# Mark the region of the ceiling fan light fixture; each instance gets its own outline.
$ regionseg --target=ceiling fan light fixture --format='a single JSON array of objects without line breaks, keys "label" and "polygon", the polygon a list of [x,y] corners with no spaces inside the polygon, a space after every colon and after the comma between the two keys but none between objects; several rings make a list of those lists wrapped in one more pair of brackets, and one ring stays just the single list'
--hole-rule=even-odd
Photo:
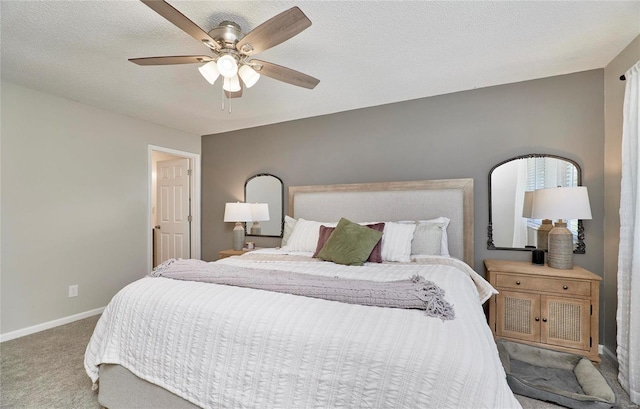
[{"label": "ceiling fan light fixture", "polygon": [[319,83],[318,79],[285,67],[264,61],[251,59],[253,55],[269,49],[295,36],[311,26],[311,20],[297,7],[291,7],[266,21],[245,34],[237,23],[230,21],[223,21],[216,27],[207,32],[201,28],[169,3],[170,0],[139,0],[181,30],[212,50],[211,55],[190,55],[140,58],[128,59],[133,63],[146,66],[153,65],[200,64],[199,70],[207,82],[214,85],[219,77],[223,77],[222,105],[224,110],[225,100],[228,100],[229,112],[231,114],[231,100],[242,97],[243,89],[254,86],[262,75],[296,86],[311,89]]},{"label": "ceiling fan light fixture", "polygon": [[231,77],[224,77],[224,81],[223,88],[225,91],[232,92],[237,92],[241,90],[241,88],[239,78],[237,75],[235,75]]},{"label": "ceiling fan light fixture", "polygon": [[217,61],[217,68],[219,72],[223,77],[228,78],[236,76],[238,69],[238,65],[235,58],[228,54],[227,54],[220,57]]},{"label": "ceiling fan light fixture", "polygon": [[259,80],[260,76],[254,69],[247,65],[242,65],[239,70],[238,73],[247,88],[251,88]]},{"label": "ceiling fan light fixture", "polygon": [[220,75],[216,62],[212,61],[207,63],[202,66],[198,67],[198,69],[202,75],[212,86]]}]

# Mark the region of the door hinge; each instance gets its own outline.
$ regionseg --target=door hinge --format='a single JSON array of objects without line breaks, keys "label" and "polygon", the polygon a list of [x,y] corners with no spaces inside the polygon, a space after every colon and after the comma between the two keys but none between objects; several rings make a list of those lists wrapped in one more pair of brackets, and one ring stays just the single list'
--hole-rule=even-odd
[{"label": "door hinge", "polygon": [[188,176],[191,176],[192,174],[192,169],[188,169],[187,172]]},{"label": "door hinge", "polygon": [[188,222],[191,223],[192,221],[192,217],[190,214],[188,217]]},{"label": "door hinge", "polygon": [[590,305],[590,315],[593,315],[593,305]]},{"label": "door hinge", "polygon": [[592,346],[592,337],[590,337],[590,349]]}]

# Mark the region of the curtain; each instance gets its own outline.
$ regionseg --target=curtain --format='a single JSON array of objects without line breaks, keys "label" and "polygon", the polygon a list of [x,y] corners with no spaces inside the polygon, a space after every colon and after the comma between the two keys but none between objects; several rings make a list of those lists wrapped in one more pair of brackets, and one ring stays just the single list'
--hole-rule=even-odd
[{"label": "curtain", "polygon": [[618,298],[617,321],[617,356],[619,364],[619,373],[618,378],[622,386],[629,394],[632,402],[640,405],[640,179],[638,174],[640,155],[639,133],[640,61],[625,73],[626,82],[623,116],[621,195],[620,202],[620,243],[618,259]]}]

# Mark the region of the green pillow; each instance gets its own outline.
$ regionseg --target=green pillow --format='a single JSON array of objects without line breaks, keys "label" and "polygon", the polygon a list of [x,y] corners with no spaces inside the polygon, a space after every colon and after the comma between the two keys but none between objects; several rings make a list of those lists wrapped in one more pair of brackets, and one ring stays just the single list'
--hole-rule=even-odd
[{"label": "green pillow", "polygon": [[352,222],[344,218],[341,218],[335,229],[322,248],[317,257],[326,261],[332,261],[339,264],[359,266],[363,265],[382,236],[382,232]]}]

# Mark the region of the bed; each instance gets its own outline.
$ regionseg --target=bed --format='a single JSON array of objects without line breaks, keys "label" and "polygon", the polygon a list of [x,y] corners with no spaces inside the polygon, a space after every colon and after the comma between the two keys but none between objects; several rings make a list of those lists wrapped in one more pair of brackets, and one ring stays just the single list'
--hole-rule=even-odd
[{"label": "bed", "polygon": [[[507,384],[505,373],[481,306],[495,291],[473,268],[473,179],[448,180],[289,187],[289,216],[301,225],[285,233],[289,242],[281,249],[267,249],[200,265],[207,269],[244,269],[255,274],[293,274],[337,280],[359,280],[390,288],[396,280],[419,276],[443,290],[444,298],[455,311],[455,319],[427,316],[424,310],[361,305],[259,289],[147,276],[122,289],[108,305],[98,323],[85,353],[85,369],[98,388],[100,404],[110,409],[144,407],[191,408],[270,408],[399,407],[444,408],[520,408]],[[316,259],[308,248],[300,248],[300,226],[313,221],[326,226],[342,218],[361,224],[385,222],[387,226],[446,218],[447,256],[442,254],[418,255],[402,261],[366,262],[360,267]],[[395,247],[385,227],[381,252]],[[386,259],[399,256],[387,251]]]}]

